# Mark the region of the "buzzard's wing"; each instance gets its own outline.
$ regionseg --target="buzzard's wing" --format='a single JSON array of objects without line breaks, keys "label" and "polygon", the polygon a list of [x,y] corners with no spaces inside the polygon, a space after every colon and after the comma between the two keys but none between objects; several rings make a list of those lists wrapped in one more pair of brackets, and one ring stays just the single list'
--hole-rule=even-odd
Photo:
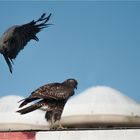
[{"label": "buzzard's wing", "polygon": [[41,98],[45,99],[60,100],[64,100],[68,99],[69,96],[72,91],[70,88],[60,83],[54,83],[52,84],[48,84],[41,87],[33,92],[32,93],[29,97],[30,98]]},{"label": "buzzard's wing", "polygon": [[[25,106],[27,104],[40,98],[26,98],[19,101],[19,102],[22,102],[19,107],[19,108]],[[23,102],[22,101],[23,101]]]},{"label": "buzzard's wing", "polygon": [[46,99],[59,101],[60,100],[67,100],[69,98],[71,91],[72,93],[71,89],[64,85],[60,83],[55,83],[51,84],[48,84],[43,86],[39,88],[33,92],[32,93],[29,97],[22,100],[20,101],[23,101],[20,105],[19,107],[21,107],[37,99]]},{"label": "buzzard's wing", "polygon": [[17,112],[21,114],[25,114],[33,111],[43,106],[48,106],[47,102],[46,102],[43,100],[40,101],[34,104],[19,110]]},{"label": "buzzard's wing", "polygon": [[51,111],[55,109],[56,110],[60,110],[62,112],[63,109],[66,102],[65,101],[59,102],[52,100],[46,99],[44,99],[40,101],[35,103],[35,104],[29,106],[24,108],[17,111],[18,112],[22,114],[25,114],[33,111],[44,106],[45,106],[45,111]]}]

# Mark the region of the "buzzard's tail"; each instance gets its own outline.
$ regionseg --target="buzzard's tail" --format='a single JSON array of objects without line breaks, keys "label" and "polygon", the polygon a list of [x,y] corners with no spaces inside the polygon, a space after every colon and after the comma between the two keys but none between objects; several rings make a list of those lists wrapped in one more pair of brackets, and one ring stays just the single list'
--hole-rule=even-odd
[{"label": "buzzard's tail", "polygon": [[8,58],[4,53],[3,55],[5,60],[8,66],[11,73],[12,73],[13,68],[12,65],[13,64],[14,64],[12,60],[13,59]]},{"label": "buzzard's tail", "polygon": [[43,106],[42,105],[38,103],[31,105],[28,107],[21,109],[15,112],[21,113],[19,114],[24,114],[34,111],[39,108]]},{"label": "buzzard's tail", "polygon": [[[22,102],[21,104],[19,105],[19,108],[23,107],[24,106],[27,104],[35,100],[37,100],[38,98],[26,98],[19,101],[18,101],[18,104],[19,102]],[[23,102],[22,101],[23,101]]]}]

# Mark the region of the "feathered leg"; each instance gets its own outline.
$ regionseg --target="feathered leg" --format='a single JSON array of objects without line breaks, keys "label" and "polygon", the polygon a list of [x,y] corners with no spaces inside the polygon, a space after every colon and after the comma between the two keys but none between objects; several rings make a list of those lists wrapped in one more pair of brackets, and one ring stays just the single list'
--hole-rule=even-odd
[{"label": "feathered leg", "polygon": [[50,126],[50,130],[54,130],[54,121],[55,123],[54,118],[53,111],[51,110],[52,111],[47,111],[45,115],[45,118],[48,122]]},{"label": "feathered leg", "polygon": [[53,130],[65,129],[67,129],[63,127],[60,121],[61,116],[62,112],[62,110],[50,110],[52,111],[47,111],[45,115],[45,117],[50,125],[50,129]]}]

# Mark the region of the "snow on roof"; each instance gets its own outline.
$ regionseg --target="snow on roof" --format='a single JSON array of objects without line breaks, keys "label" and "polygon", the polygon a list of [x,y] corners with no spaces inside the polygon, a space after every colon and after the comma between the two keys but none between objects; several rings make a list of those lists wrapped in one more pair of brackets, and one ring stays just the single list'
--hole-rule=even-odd
[{"label": "snow on roof", "polygon": [[[116,115],[127,116],[140,116],[140,104],[116,90],[112,88],[104,86],[96,86],[98,87],[93,87],[86,90],[80,94],[72,98],[67,102],[63,112],[62,117],[66,118],[63,122],[69,123],[67,122],[69,121],[75,124],[77,123],[81,116],[85,117],[86,115],[86,120],[85,125],[87,122],[87,118],[91,119],[90,124],[96,120],[99,122],[106,117],[108,122],[109,118],[108,117],[111,117],[116,120],[115,114]],[[15,111],[18,110],[19,103],[17,102],[22,99],[24,98],[20,96],[6,96],[2,98],[0,98],[0,123],[20,123],[44,125],[44,124],[48,126],[48,124],[45,119],[44,116],[45,116],[45,112],[38,110],[35,111],[24,115],[21,115]],[[83,120],[78,123],[84,122],[85,118],[81,118]],[[121,122],[124,122],[124,119],[121,119]],[[75,116],[79,117],[77,119],[72,117],[77,117]],[[102,117],[99,120],[98,119],[98,117]],[[66,117],[71,117],[71,121],[69,118]],[[140,121],[138,117],[138,121],[136,122]]]},{"label": "snow on roof", "polygon": [[13,112],[15,110],[16,111],[17,110],[19,105],[18,102],[19,100],[23,99],[23,97],[14,95],[9,95],[11,96],[5,96],[1,98],[0,99],[0,112]]},{"label": "snow on roof", "polygon": [[63,112],[62,116],[81,115],[100,115],[98,114],[105,115],[128,115],[133,116],[131,115],[137,116],[135,115],[140,115],[140,104],[130,98],[126,96],[122,93],[112,88],[105,86],[96,86],[98,87],[93,87],[86,90],[80,94],[69,100],[66,105]]},{"label": "snow on roof", "polygon": [[47,123],[44,117],[45,115],[43,111],[37,110],[33,112],[23,115],[21,115],[15,111],[19,110],[18,109],[19,104],[18,101],[22,99],[23,99],[23,97],[14,95],[9,95],[11,96],[7,96],[0,98],[0,123],[24,123],[33,124],[37,124],[41,125],[42,124],[46,124],[47,126]]}]

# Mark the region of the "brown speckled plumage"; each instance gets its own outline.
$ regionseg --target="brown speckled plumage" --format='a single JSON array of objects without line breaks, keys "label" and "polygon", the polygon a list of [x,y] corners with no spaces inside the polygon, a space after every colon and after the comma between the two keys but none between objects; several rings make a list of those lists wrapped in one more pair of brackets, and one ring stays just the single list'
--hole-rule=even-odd
[{"label": "brown speckled plumage", "polygon": [[68,99],[73,95],[74,95],[74,89],[77,88],[77,84],[78,84],[76,80],[74,79],[68,79],[61,83],[53,83],[47,84],[37,89],[33,92],[32,92],[30,96],[20,101],[21,102],[22,102],[19,107],[19,108],[22,107],[27,104],[31,102],[39,99],[39,101],[28,107],[21,109],[16,112],[19,112],[21,114],[25,114],[35,110],[39,108],[46,107],[45,109],[41,109],[46,111],[45,119],[46,118],[48,122],[50,122],[52,128],[55,121],[59,121],[61,117],[63,110],[64,107]]}]

